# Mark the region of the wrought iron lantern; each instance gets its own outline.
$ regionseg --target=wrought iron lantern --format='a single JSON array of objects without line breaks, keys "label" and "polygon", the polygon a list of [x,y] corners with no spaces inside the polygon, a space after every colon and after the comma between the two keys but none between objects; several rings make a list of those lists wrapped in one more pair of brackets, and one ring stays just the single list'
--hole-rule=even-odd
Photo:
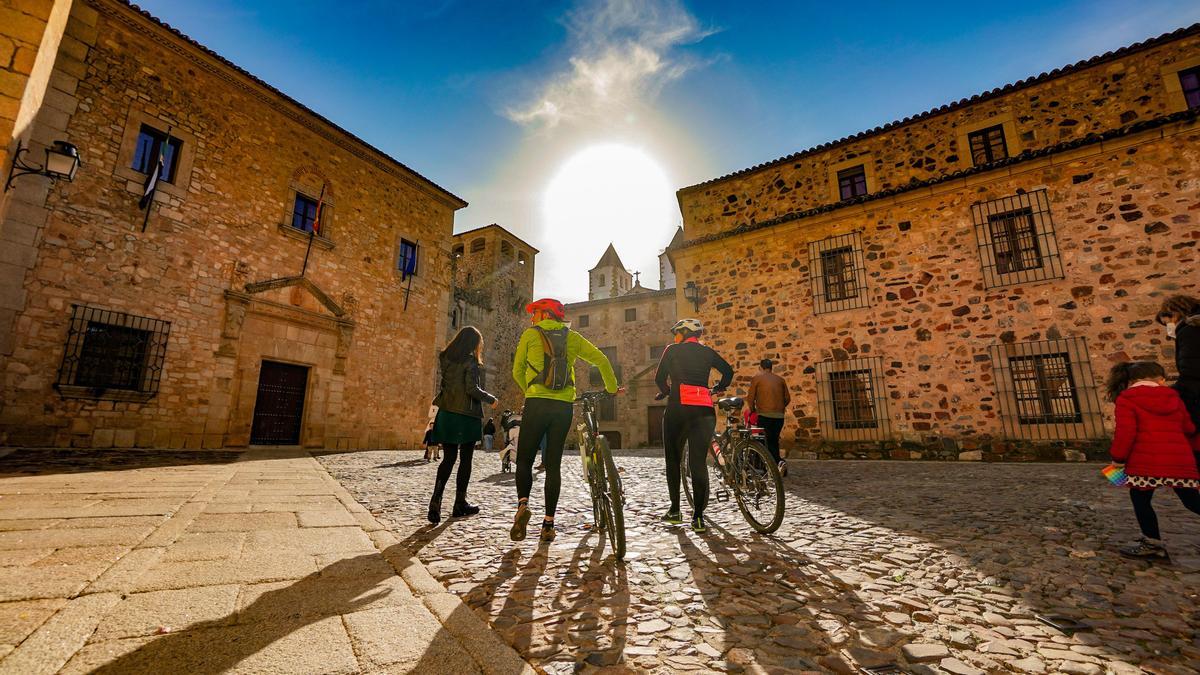
[{"label": "wrought iron lantern", "polygon": [[52,146],[46,148],[46,159],[43,166],[37,166],[26,162],[22,156],[31,150],[19,142],[17,149],[13,156],[13,160],[5,187],[5,191],[11,188],[13,181],[20,176],[29,175],[39,175],[48,177],[53,181],[64,179],[68,182],[72,182],[81,163],[78,150],[74,144],[60,140],[55,140]]},{"label": "wrought iron lantern", "polygon": [[688,281],[683,289],[685,298],[693,304],[694,308],[697,312],[700,301],[700,290],[694,281]]}]

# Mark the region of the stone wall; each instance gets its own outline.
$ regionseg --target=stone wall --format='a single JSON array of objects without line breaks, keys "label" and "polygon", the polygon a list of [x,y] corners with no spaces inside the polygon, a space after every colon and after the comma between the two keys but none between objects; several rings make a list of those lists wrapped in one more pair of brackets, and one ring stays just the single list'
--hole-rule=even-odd
[{"label": "stone wall", "polygon": [[[525,308],[533,293],[536,250],[500,226],[491,225],[454,236],[454,258],[455,300],[451,305],[452,318],[447,336],[451,338],[460,326],[473,325],[480,329],[484,337],[484,358],[485,388],[500,399],[496,413],[505,409],[519,410],[523,405],[523,394],[511,376],[513,360],[520,335],[529,324]],[[475,250],[479,245],[476,241],[482,241],[483,250]]]},{"label": "stone wall", "polygon": [[[663,347],[671,343],[670,329],[677,320],[674,291],[669,289],[665,291],[637,291],[616,298],[568,304],[567,312],[574,329],[598,347],[615,349],[620,383],[627,388],[626,393],[615,400],[616,420],[600,422],[601,431],[619,434],[622,447],[641,447],[660,444],[651,440],[649,414],[660,414],[664,403],[653,399],[657,390],[653,381],[658,360],[651,358],[651,347]],[[581,361],[577,363],[576,380],[580,390],[603,388],[599,380],[594,385],[589,381],[591,367]],[[635,310],[636,320],[627,321],[625,312],[630,309]],[[582,316],[587,316],[588,326],[581,326]]]},{"label": "stone wall", "polygon": [[[1161,90],[1163,65],[1179,59],[1198,43],[1191,36],[1119,62],[1109,63],[938,118],[896,129],[864,141],[889,152],[932,146],[941,150],[952,129],[927,126],[978,116],[1003,103],[1020,111],[1017,125],[1029,144],[1058,140],[1078,126],[1106,134],[986,170],[974,171],[858,202],[805,212],[795,210],[830,202],[825,187],[814,183],[783,194],[770,190],[779,171],[822,172],[809,166],[771,167],[681,192],[687,243],[673,251],[680,287],[692,280],[702,289],[701,317],[709,328],[708,342],[739,368],[737,384],[743,391],[763,354],[778,359],[777,372],[790,382],[793,400],[784,443],[805,456],[992,459],[1056,459],[1095,456],[1105,447],[1104,432],[1066,441],[1050,436],[1045,443],[1007,437],[989,346],[1064,338],[1084,338],[1091,372],[1101,382],[1114,361],[1153,358],[1171,368],[1174,348],[1152,319],[1163,296],[1178,293],[1200,295],[1196,247],[1200,237],[1200,160],[1198,115],[1170,111]],[[1062,277],[987,288],[971,205],[1045,189]],[[879,356],[891,433],[879,442],[833,443],[818,416],[817,363]],[[808,244],[853,231],[860,236],[868,307],[815,314]],[[904,180],[921,175],[916,155],[887,155],[885,166],[895,166]],[[1137,113],[1135,119],[1169,111],[1175,116],[1143,124],[1121,124],[1123,112]],[[1111,405],[1103,403],[1104,426],[1111,430]],[[755,224],[755,217],[781,216],[777,223]],[[1102,96],[1108,104],[1082,115]]]},{"label": "stone wall", "polygon": [[[62,123],[66,137],[78,146],[85,162],[74,182],[47,190],[43,200],[7,217],[34,227],[38,245],[25,280],[12,355],[3,362],[0,445],[208,447],[245,444],[261,358],[266,355],[312,367],[301,442],[306,446],[349,448],[413,446],[419,444],[436,374],[435,355],[444,333],[450,284],[449,260],[453,212],[465,203],[242,71],[120,2],[77,3],[67,33],[81,46],[63,47],[53,78],[64,104],[38,116],[38,127]],[[73,302],[172,322],[160,390],[147,402],[61,398],[55,385]],[[184,143],[176,182],[161,185],[145,231],[138,203],[144,176],[132,171],[130,142],[143,122],[171,130]],[[326,185],[325,227],[313,248],[305,279],[297,280],[309,238],[288,226],[296,190],[314,194]],[[411,287],[396,270],[401,237],[420,244],[421,264]]]}]

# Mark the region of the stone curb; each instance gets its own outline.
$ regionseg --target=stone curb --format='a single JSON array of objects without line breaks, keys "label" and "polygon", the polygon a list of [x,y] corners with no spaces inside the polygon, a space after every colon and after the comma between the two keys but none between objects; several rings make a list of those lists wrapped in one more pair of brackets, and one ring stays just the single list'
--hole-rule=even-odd
[{"label": "stone curb", "polygon": [[370,524],[363,528],[384,557],[409,586],[413,593],[439,621],[447,631],[460,642],[483,672],[489,675],[536,675],[537,671],[510,646],[478,615],[432,576],[417,557],[399,547],[400,540],[377,521],[369,511],[355,500],[328,472],[322,464],[310,455],[311,459],[332,486],[341,501],[360,523]]}]

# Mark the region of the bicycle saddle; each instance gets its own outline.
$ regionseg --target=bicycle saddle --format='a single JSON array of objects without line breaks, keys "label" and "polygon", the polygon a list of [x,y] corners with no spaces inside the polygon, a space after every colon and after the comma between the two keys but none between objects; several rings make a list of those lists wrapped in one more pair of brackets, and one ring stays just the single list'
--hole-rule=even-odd
[{"label": "bicycle saddle", "polygon": [[718,401],[718,405],[721,410],[735,412],[741,410],[744,404],[743,398],[739,397],[730,397],[726,398],[723,398]]}]

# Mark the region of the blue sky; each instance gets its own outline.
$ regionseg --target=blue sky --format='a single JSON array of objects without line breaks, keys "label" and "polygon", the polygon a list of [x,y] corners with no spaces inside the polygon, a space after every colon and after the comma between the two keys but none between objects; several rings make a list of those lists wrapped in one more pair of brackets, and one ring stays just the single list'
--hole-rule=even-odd
[{"label": "blue sky", "polygon": [[[641,271],[648,286],[658,281],[654,259],[679,221],[677,208],[667,213],[675,189],[837,138],[1200,21],[1200,1],[1172,0],[975,3],[821,2],[732,2],[713,0],[580,0],[567,2],[433,0],[426,2],[276,0],[140,0],[145,9],[472,203],[456,217],[456,232],[497,221],[538,247],[538,292],[573,300],[586,296],[586,273],[612,238],[627,266]],[[567,191],[578,209],[547,208],[547,190],[581,180],[596,189]],[[600,163],[567,162],[599,143],[632,148],[635,153],[608,153]]]}]

